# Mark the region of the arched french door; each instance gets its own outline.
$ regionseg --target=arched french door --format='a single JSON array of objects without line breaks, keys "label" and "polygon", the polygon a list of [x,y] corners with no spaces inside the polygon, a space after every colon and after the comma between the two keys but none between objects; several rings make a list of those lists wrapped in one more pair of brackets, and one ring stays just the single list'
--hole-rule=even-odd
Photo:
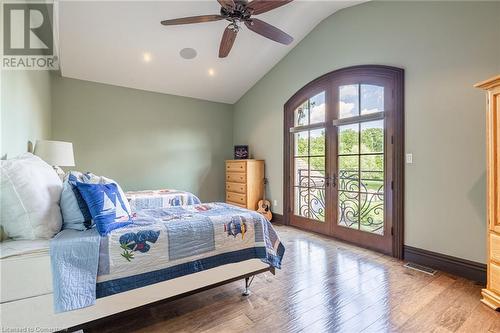
[{"label": "arched french door", "polygon": [[332,236],[398,257],[402,257],[403,217],[403,124],[403,70],[391,67],[366,65],[347,68],[329,73],[311,82],[295,94],[285,105],[285,164],[284,176],[285,217],[286,223],[304,229]]}]

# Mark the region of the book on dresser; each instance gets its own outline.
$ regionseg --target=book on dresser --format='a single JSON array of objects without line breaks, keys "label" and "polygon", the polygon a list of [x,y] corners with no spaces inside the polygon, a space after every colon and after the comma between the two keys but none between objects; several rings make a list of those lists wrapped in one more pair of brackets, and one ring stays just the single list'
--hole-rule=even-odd
[{"label": "book on dresser", "polygon": [[256,211],[258,202],[262,197],[264,193],[264,161],[262,160],[246,159],[248,160],[226,160],[226,202],[234,205]]}]

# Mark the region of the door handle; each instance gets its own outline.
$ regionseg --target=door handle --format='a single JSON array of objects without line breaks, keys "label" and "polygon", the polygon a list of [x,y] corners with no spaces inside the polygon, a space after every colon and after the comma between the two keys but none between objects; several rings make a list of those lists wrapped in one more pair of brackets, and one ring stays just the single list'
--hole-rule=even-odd
[{"label": "door handle", "polygon": [[337,185],[337,180],[335,172],[331,178],[328,174],[326,174],[325,179],[325,186],[328,187],[330,186],[330,182],[333,187],[336,187]]}]

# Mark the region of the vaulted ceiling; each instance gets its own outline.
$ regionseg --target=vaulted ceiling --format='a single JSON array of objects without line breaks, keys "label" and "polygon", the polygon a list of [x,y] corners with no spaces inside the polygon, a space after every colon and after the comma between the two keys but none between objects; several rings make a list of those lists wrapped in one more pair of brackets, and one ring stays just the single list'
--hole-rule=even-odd
[{"label": "vaulted ceiling", "polygon": [[[216,0],[199,1],[59,1],[56,17],[59,39],[59,52],[62,76],[139,89],[228,103],[234,103],[278,62],[322,20],[340,9],[357,4],[363,1],[294,1],[270,12],[259,15],[258,18],[276,26],[294,37],[294,42],[288,46],[273,42],[242,27],[228,58],[218,59],[219,42],[228,21],[222,21],[176,26],[161,26],[160,20],[189,16],[220,13],[220,6]],[[188,60],[181,57],[179,51],[185,48],[194,48],[197,54],[195,58]]]}]

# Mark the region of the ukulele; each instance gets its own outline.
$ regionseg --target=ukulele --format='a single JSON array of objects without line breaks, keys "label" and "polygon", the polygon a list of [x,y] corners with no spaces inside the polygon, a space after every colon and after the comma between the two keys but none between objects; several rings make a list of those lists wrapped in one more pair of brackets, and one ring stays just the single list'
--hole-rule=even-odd
[{"label": "ukulele", "polygon": [[266,200],[265,195],[265,186],[268,182],[267,179],[264,179],[264,198],[258,202],[258,207],[257,212],[261,213],[269,222],[272,218],[271,207],[271,204],[269,200]]}]

